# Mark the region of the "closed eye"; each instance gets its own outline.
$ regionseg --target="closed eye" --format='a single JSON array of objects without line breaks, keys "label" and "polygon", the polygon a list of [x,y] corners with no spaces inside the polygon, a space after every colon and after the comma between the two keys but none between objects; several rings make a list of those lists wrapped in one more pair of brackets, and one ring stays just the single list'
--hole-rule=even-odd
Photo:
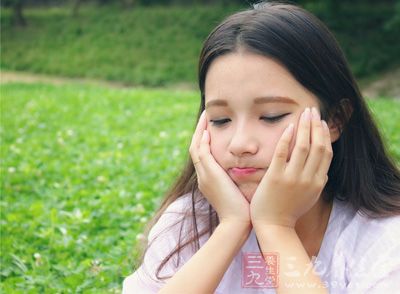
[{"label": "closed eye", "polygon": [[284,117],[290,113],[285,113],[287,114],[278,115],[280,116],[266,117],[261,117],[260,119],[264,120],[268,122],[275,122],[279,121]]},{"label": "closed eye", "polygon": [[218,120],[210,120],[211,123],[215,126],[221,126],[226,123],[230,121],[230,119],[222,119]]},{"label": "closed eye", "polygon": [[[267,122],[273,123],[279,121],[284,117],[290,113],[285,113],[287,114],[283,114],[278,116],[265,117],[267,116],[260,117],[260,120],[263,120]],[[225,119],[214,120],[210,120],[211,123],[215,126],[221,126],[231,121],[229,118],[223,118]]]}]

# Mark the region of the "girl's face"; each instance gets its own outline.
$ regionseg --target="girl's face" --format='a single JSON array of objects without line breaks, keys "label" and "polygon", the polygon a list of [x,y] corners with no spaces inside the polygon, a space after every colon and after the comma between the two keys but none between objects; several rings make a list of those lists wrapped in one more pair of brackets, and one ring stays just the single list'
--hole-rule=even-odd
[{"label": "girl's face", "polygon": [[[225,170],[239,188],[245,197],[250,201],[259,183],[270,165],[276,145],[286,127],[293,122],[295,126],[295,135],[300,116],[306,107],[314,106],[319,110],[317,98],[300,84],[294,78],[286,69],[273,60],[264,56],[246,52],[238,52],[221,56],[215,59],[208,70],[205,85],[205,98],[208,129],[211,137],[210,145],[212,154],[221,167]],[[249,167],[259,169],[248,174],[236,171],[235,167]],[[290,150],[291,155],[296,139],[292,139]]]}]

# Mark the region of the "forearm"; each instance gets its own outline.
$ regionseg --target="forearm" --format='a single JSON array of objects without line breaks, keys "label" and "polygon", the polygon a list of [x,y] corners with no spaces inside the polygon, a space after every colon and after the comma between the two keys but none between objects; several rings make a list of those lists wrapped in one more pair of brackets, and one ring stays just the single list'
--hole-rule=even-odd
[{"label": "forearm", "polygon": [[262,251],[265,259],[267,252],[274,252],[278,253],[279,270],[277,274],[278,276],[278,286],[276,289],[277,294],[286,293],[328,293],[319,276],[315,274],[311,267],[312,265],[310,259],[297,234],[294,228],[274,226],[265,226],[259,225],[254,227]]},{"label": "forearm", "polygon": [[217,227],[209,239],[192,257],[168,282],[159,293],[213,293],[218,286],[224,274],[235,256],[249,236],[251,225],[243,224],[221,223]]}]

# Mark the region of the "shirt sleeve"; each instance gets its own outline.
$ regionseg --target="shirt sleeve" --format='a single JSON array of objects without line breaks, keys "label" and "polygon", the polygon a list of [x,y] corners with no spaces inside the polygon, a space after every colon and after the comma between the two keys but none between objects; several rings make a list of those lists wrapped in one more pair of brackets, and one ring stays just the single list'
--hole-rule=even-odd
[{"label": "shirt sleeve", "polygon": [[390,273],[385,277],[380,280],[374,285],[371,286],[366,292],[366,294],[372,294],[393,293],[397,293],[399,289],[400,273],[400,268],[398,268],[398,269]]},{"label": "shirt sleeve", "polygon": [[124,279],[122,294],[139,293],[157,293],[166,283],[168,279],[161,279],[163,276],[172,277],[194,253],[194,249],[189,245],[183,248],[179,255],[175,254],[165,265],[157,275],[157,270],[162,261],[176,248],[179,243],[179,239],[181,239],[181,243],[185,241],[193,235],[189,233],[193,228],[191,218],[191,214],[187,212],[192,210],[190,201],[187,197],[183,199],[179,199],[170,205],[150,231],[148,238],[148,247],[143,262],[137,270],[132,274]]},{"label": "shirt sleeve", "polygon": [[352,274],[347,287],[347,293],[366,293],[370,294],[387,293],[397,293],[400,279],[400,232],[398,219],[387,225],[384,230],[377,230],[374,236],[375,241],[369,245],[367,249],[358,256],[354,256],[352,260],[348,260]]}]

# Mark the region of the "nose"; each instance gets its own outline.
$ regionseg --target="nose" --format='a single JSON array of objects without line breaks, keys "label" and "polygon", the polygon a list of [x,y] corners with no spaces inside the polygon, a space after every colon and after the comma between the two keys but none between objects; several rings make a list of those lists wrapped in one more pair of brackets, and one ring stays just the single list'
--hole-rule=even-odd
[{"label": "nose", "polygon": [[229,151],[234,155],[238,157],[242,157],[242,156],[255,154],[258,152],[259,146],[257,136],[250,128],[246,128],[244,125],[236,128],[231,138],[229,146]]}]

